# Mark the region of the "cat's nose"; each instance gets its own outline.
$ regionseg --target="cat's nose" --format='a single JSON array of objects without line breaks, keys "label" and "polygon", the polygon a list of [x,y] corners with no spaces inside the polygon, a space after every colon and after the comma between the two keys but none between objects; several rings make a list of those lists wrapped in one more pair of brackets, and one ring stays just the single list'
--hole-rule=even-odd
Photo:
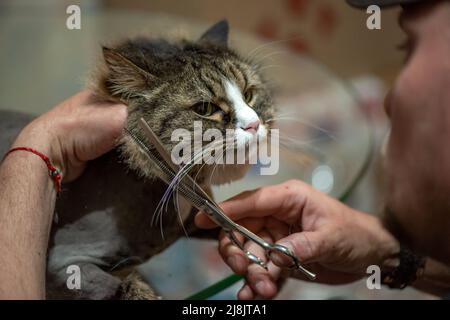
[{"label": "cat's nose", "polygon": [[250,123],[244,128],[243,127],[244,131],[246,131],[255,134],[258,130],[260,123],[259,119]]}]

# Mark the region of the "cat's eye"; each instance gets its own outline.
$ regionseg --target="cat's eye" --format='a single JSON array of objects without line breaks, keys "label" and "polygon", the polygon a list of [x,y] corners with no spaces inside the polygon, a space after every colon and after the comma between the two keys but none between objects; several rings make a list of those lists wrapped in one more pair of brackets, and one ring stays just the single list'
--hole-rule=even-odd
[{"label": "cat's eye", "polygon": [[251,88],[249,89],[247,89],[244,93],[244,98],[246,103],[250,103],[253,99],[254,93],[253,94],[253,89]]},{"label": "cat's eye", "polygon": [[214,104],[210,102],[200,102],[192,106],[192,110],[199,115],[203,117],[209,117],[215,114],[216,112],[221,111],[221,108]]}]

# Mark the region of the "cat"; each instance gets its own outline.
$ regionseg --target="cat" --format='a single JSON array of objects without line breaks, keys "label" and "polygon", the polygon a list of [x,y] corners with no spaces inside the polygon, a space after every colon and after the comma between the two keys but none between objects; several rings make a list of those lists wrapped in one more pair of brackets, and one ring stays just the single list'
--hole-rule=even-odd
[{"label": "cat", "polygon": [[[157,178],[158,171],[127,135],[123,135],[117,148],[105,155],[89,163],[83,175],[75,181],[64,185],[63,190],[57,200],[48,253],[47,282],[47,297],[59,299],[157,299],[158,295],[141,277],[136,270],[136,266],[163,250],[187,232],[192,235],[198,233],[192,221],[196,210],[180,197],[178,207],[171,201],[167,203],[167,212],[162,212],[164,239],[161,234],[159,224],[152,223],[153,215],[168,186]],[[229,23],[224,19],[212,26],[197,41],[183,40],[170,41],[162,38],[142,38],[128,39],[112,47],[103,47],[103,60],[92,78],[90,87],[99,100],[120,101],[128,105],[127,129],[146,142],[145,137],[138,124],[139,118],[144,118],[168,150],[172,150],[175,143],[171,139],[172,132],[179,127],[192,131],[194,121],[202,121],[203,130],[215,127],[225,134],[226,129],[234,129],[236,144],[232,146],[235,150],[244,147],[250,140],[268,135],[269,127],[267,120],[273,117],[274,109],[269,86],[261,73],[257,64],[241,56],[228,46]],[[242,178],[249,165],[205,165],[195,164],[188,173],[211,195],[211,184],[222,184]],[[66,269],[73,264],[81,269],[81,288],[77,290],[69,289],[66,283],[69,276]],[[23,126],[26,122],[21,118],[15,122]]]}]

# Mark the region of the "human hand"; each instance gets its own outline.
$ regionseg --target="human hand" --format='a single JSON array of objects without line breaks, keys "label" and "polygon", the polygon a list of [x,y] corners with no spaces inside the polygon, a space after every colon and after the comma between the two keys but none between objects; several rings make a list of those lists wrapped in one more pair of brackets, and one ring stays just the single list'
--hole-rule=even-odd
[{"label": "human hand", "polygon": [[[243,193],[221,204],[221,208],[227,213],[230,218],[267,240],[289,247],[300,260],[302,264],[306,264],[310,270],[317,274],[317,282],[335,284],[352,282],[364,276],[367,266],[374,264],[381,265],[399,251],[399,244],[383,227],[377,218],[354,210],[299,181],[292,180],[281,184]],[[244,253],[231,242],[222,231],[219,246],[219,251],[223,259],[236,274],[246,274],[247,281],[238,294],[239,299],[252,299],[256,297],[271,298],[278,292],[277,281],[281,277],[283,269],[279,268],[292,266],[292,260],[277,253],[271,253],[268,271],[254,264],[250,264]],[[205,214],[201,213],[196,216],[196,225],[205,229],[217,227]],[[257,245],[251,242],[245,242],[245,248],[260,257],[265,257],[264,251]],[[306,280],[302,274],[295,270],[290,276]],[[239,235],[239,241],[245,241],[243,237]]]},{"label": "human hand", "polygon": [[[55,205],[56,193],[53,184],[40,159],[27,153],[12,153],[0,165],[0,255],[5,262],[0,264],[0,298],[17,299],[41,299],[45,297],[45,285],[46,253],[48,249],[49,234]],[[53,164],[62,171],[65,181],[73,180],[81,174],[87,162],[100,156],[114,147],[117,139],[120,135],[127,118],[127,109],[125,105],[95,101],[94,95],[88,91],[83,91],[63,102],[30,123],[20,133],[12,147],[30,147],[48,156]]]},{"label": "human hand", "polygon": [[82,172],[87,162],[98,157],[112,149],[115,145],[117,139],[121,134],[127,118],[127,106],[118,103],[98,102],[92,92],[85,90],[71,97],[36,119],[23,129],[12,147],[23,146],[32,147],[48,155],[55,166],[62,170],[64,181],[70,181],[76,179]]}]

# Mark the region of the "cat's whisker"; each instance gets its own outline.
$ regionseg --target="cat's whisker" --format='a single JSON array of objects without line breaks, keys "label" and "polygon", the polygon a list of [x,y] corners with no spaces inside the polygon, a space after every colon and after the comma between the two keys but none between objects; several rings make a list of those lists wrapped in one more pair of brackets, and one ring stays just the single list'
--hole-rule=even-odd
[{"label": "cat's whisker", "polygon": [[174,178],[174,180],[177,179],[175,183],[179,183],[184,177],[196,164],[195,162],[201,157],[202,157],[208,152],[217,147],[218,145],[223,144],[223,140],[217,140],[219,141],[214,141],[206,146],[207,147],[203,149],[195,155],[194,156],[191,161],[182,168],[177,174]]},{"label": "cat's whisker", "polygon": [[[234,138],[227,140],[218,140],[218,143],[211,147],[212,148],[206,149],[204,153],[211,151],[213,147],[215,150],[213,151],[217,151],[216,149],[217,145],[218,147],[221,143],[223,146],[225,142],[225,146],[227,145],[227,141],[234,141]],[[204,163],[196,174],[194,180],[194,182],[196,182],[197,178],[198,175],[205,165],[207,165],[207,163]],[[216,162],[217,161],[219,157],[223,155],[223,153],[222,151],[219,155],[214,154],[214,162]]]},{"label": "cat's whisker", "polygon": [[[186,171],[182,173],[179,178],[173,177],[175,178],[171,181],[174,182],[174,186],[172,188],[168,188],[168,190],[171,189],[173,194],[173,190],[177,190],[179,184],[183,179],[189,172],[190,170],[195,164],[196,158],[197,160],[199,156],[203,156],[205,153],[210,151],[223,142],[222,140],[218,140],[217,142],[215,141],[211,143],[203,150],[196,155],[194,155],[194,156],[190,163],[190,166],[186,165],[184,166],[185,170]],[[195,181],[200,171],[206,164],[206,163],[201,166],[201,167],[197,173],[195,178],[194,181]],[[184,225],[182,222],[182,224],[184,230]]]},{"label": "cat's whisker", "polygon": [[[207,163],[205,162],[200,168],[196,174],[194,180],[194,182],[197,182],[197,179],[198,175],[203,168],[204,168]],[[214,151],[214,163],[215,162],[216,162],[218,158],[219,157],[221,157],[219,156],[221,155],[217,156]],[[225,142],[227,140],[220,140],[221,143]],[[217,145],[213,146],[215,147],[219,146]],[[217,150],[213,150],[215,151]]]},{"label": "cat's whisker", "polygon": [[183,232],[188,239],[189,237],[189,235],[184,225],[184,222],[182,217],[181,212],[179,201],[179,195],[178,186],[175,191],[173,199],[174,199],[174,205],[178,216],[179,222],[183,230]]},{"label": "cat's whisker", "polygon": [[193,180],[196,184],[197,182],[197,180],[199,175],[201,171],[207,164],[208,163],[205,163],[202,165],[201,166],[195,175]]},{"label": "cat's whisker", "polygon": [[[230,142],[230,144],[225,144],[224,148],[219,156],[220,157],[224,157],[222,156],[227,153],[225,152],[230,149],[228,148],[235,147],[236,143],[234,138],[233,141]],[[210,184],[212,184],[212,179],[216,168],[218,164],[218,163],[216,162],[210,174],[209,181]],[[223,164],[224,166],[224,163]]]},{"label": "cat's whisker", "polygon": [[319,131],[326,134],[331,139],[335,141],[337,140],[336,136],[328,130],[325,129],[317,125],[309,123],[299,119],[292,118],[285,116],[287,117],[277,117],[266,120],[267,123],[269,123],[277,121],[288,121],[300,123],[308,127]]},{"label": "cat's whisker", "polygon": [[285,42],[288,42],[302,37],[300,36],[296,36],[290,38],[272,41],[268,42],[258,46],[250,51],[251,52],[247,53],[247,59],[251,60],[256,56],[257,52],[264,48]]},{"label": "cat's whisker", "polygon": [[163,224],[163,215],[161,215],[159,222],[160,220],[160,231],[162,240],[165,241],[164,233]]},{"label": "cat's whisker", "polygon": [[269,120],[275,119],[279,117],[292,116],[300,116],[298,112],[299,111],[291,111],[293,112],[278,113],[277,112],[276,117],[270,118]]},{"label": "cat's whisker", "polygon": [[207,149],[202,149],[201,151],[196,154],[194,154],[190,161],[185,164],[184,164],[171,182],[168,189],[172,188],[174,186],[179,182],[181,177],[183,177],[185,173],[189,171],[192,167],[196,165],[196,161],[206,152],[210,150],[210,149],[214,147],[214,145],[208,145]]},{"label": "cat's whisker", "polygon": [[181,169],[180,172],[176,175],[178,176],[179,174],[179,177],[176,182],[177,184],[181,182],[181,181],[189,172],[193,167],[195,164],[195,160],[198,159],[198,156],[202,156],[206,155],[204,154],[208,152],[209,152],[213,149],[216,149],[217,146],[222,145],[223,145],[224,141],[226,144],[226,140],[223,140],[221,139],[217,141],[214,141],[208,145],[205,149],[198,153],[198,155],[197,157],[196,155],[192,161],[191,160],[192,164],[183,171],[185,172],[181,172]]},{"label": "cat's whisker", "polygon": [[287,54],[287,50],[278,50],[280,51],[275,51],[267,54],[264,56],[260,58],[259,57],[255,58],[255,60],[259,60],[258,63],[263,64],[264,62],[264,60],[271,58],[270,60],[273,61],[273,59],[272,57],[278,55],[283,54]]},{"label": "cat's whisker", "polygon": [[154,211],[151,222],[151,226],[154,226],[159,219],[159,217],[163,207],[166,200],[163,197],[159,202],[157,206]]},{"label": "cat's whisker", "polygon": [[282,136],[284,137],[279,137],[282,139],[288,139],[293,142],[302,145],[311,145],[312,143],[316,143],[327,139],[329,138],[324,136],[307,140],[300,140],[294,137],[286,135]]},{"label": "cat's whisker", "polygon": [[286,66],[273,64],[271,65],[264,65],[263,67],[259,68],[259,71],[262,72],[267,69],[272,68],[286,68]]},{"label": "cat's whisker", "polygon": [[279,145],[284,147],[288,150],[293,150],[298,149],[307,154],[311,156],[318,161],[323,161],[325,158],[325,154],[319,149],[318,148],[311,145],[298,143],[297,141],[293,141],[289,139],[282,138],[281,137],[279,143],[281,144]]},{"label": "cat's whisker", "polygon": [[[209,177],[209,184],[212,184],[212,179],[214,175],[216,167],[218,166],[218,163],[216,163],[214,164]],[[223,155],[225,151],[222,151],[220,156],[224,156]]]},{"label": "cat's whisker", "polygon": [[[320,162],[323,160],[323,156],[316,151],[317,150],[312,150],[307,146],[300,146],[302,147],[297,148],[301,150],[301,152],[307,155],[313,159],[318,162]],[[280,146],[286,149],[287,150],[291,150],[292,152],[292,146],[290,143],[280,142]]]},{"label": "cat's whisker", "polygon": [[[205,153],[210,151],[210,150],[223,141],[219,140],[211,143],[204,149],[194,155],[190,161],[184,165],[173,179],[166,190],[155,211],[157,211],[157,214],[153,216],[152,221],[152,226],[155,221],[161,220],[164,210],[165,206],[167,213],[167,205],[170,198],[174,191],[177,187],[186,174],[188,174],[191,169],[195,166],[197,159]],[[153,220],[154,217],[157,220]]]},{"label": "cat's whisker", "polygon": [[135,260],[136,262],[143,263],[142,259],[138,256],[129,256],[119,261],[115,264],[109,269],[109,272],[111,272],[118,268],[118,267],[131,260]]},{"label": "cat's whisker", "polygon": [[162,226],[162,213],[164,209],[164,205],[167,200],[164,195],[163,196],[159,202],[158,203],[157,207],[156,207],[153,215],[151,221],[151,226],[155,226],[156,222],[160,220],[161,218],[160,225],[160,229],[161,237],[164,242],[165,239],[164,234]]},{"label": "cat's whisker", "polygon": [[[214,157],[214,163],[217,163],[218,158],[222,156],[223,155],[223,151],[221,152],[220,153],[216,155],[215,153]],[[215,150],[213,151],[217,151],[216,147],[220,144],[224,145],[223,144],[224,141],[226,146],[226,140],[221,140],[219,141],[220,143],[218,144],[213,146]],[[212,148],[208,149],[210,150],[206,150],[208,153]],[[202,166],[203,167],[206,163]]]}]

